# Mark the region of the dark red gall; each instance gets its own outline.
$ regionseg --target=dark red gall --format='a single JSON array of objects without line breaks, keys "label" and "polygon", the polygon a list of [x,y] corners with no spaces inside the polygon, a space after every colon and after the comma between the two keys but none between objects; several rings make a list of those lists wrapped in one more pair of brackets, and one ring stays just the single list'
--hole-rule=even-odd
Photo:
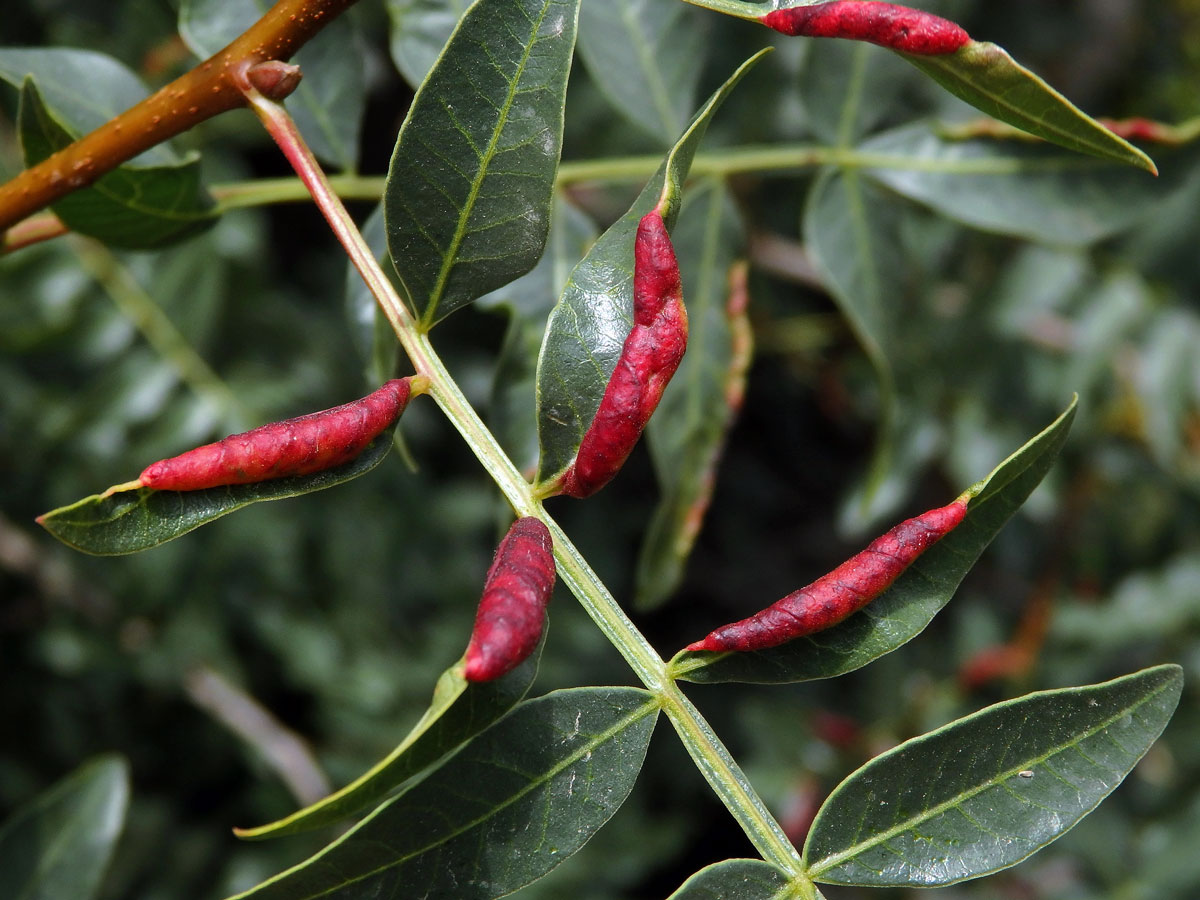
[{"label": "dark red gall", "polygon": [[553,590],[556,575],[551,536],[545,524],[535,517],[523,517],[514,523],[498,547],[487,576],[477,613],[473,632],[466,652],[464,675],[467,680],[477,682],[494,680],[512,670],[534,651],[542,635],[547,606]]},{"label": "dark red gall", "polygon": [[914,55],[942,55],[956,52],[971,40],[967,32],[955,23],[926,12],[898,5],[870,0],[836,0],[836,1],[773,11],[759,18],[764,25],[788,35],[814,37],[843,38],[868,42]]},{"label": "dark red gall", "polygon": [[611,480],[630,454],[685,353],[688,327],[677,260],[661,214],[656,209],[639,220],[634,249],[634,321],[595,415],[583,437],[575,459],[560,480],[560,491],[577,499],[592,495]]},{"label": "dark red gall", "polygon": [[691,651],[755,651],[777,646],[799,637],[829,628],[864,607],[881,594],[927,549],[960,524],[967,512],[967,498],[960,497],[953,503],[904,521],[873,541],[868,547],[809,585],[788,595],[751,617],[720,627],[685,649]]},{"label": "dark red gall", "polygon": [[372,440],[397,421],[410,399],[412,378],[392,379],[364,398],[330,409],[262,426],[151,464],[141,474],[138,485],[158,490],[191,491],[226,485],[252,483],[271,479],[310,474],[344,464],[358,456]]}]

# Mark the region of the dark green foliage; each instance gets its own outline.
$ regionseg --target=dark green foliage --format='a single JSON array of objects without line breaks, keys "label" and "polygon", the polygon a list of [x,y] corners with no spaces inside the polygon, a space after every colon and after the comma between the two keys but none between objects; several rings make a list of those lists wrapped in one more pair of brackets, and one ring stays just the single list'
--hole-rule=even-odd
[{"label": "dark green foliage", "polygon": [[[1180,708],[1159,741],[1091,817],[1017,867],[950,889],[966,900],[1001,896],[1193,900],[1200,888],[1200,729],[1193,662],[1200,644],[1200,395],[1196,146],[1146,147],[1161,176],[1059,147],[971,132],[977,115],[945,91],[976,95],[981,68],[902,60],[877,47],[794,39],[674,0],[584,0],[568,90],[571,29],[547,41],[543,89],[526,96],[545,142],[484,178],[489,215],[505,222],[520,200],[537,208],[501,256],[485,221],[462,217],[469,266],[438,236],[429,259],[396,263],[423,274],[412,302],[427,324],[497,288],[430,332],[439,355],[526,474],[533,475],[539,424],[549,449],[544,478],[570,459],[577,422],[547,416],[555,387],[534,374],[548,311],[581,293],[567,281],[596,236],[659,198],[655,169],[697,105],[765,44],[777,46],[730,93],[670,189],[691,328],[689,354],[622,476],[589,501],[548,501],[549,510],[608,586],[635,623],[663,655],[832,568],[890,522],[945,501],[1022,445],[1079,394],[1074,423],[1030,483],[996,487],[1029,500],[927,559],[950,588],[896,599],[897,616],[831,630],[832,646],[790,662],[783,677],[700,668],[684,686],[798,847],[823,801],[806,856],[820,881],[899,884],[844,823],[950,838],[956,863],[971,858],[952,815],[871,820],[874,784],[901,806],[951,784],[924,764],[972,752],[952,773],[996,809],[1017,791],[1071,785],[1071,815],[1086,810],[1129,770],[1162,725],[1186,668]],[[403,356],[356,285],[345,305],[346,261],[310,204],[226,211],[227,187],[290,174],[252,116],[235,112],[135,161],[151,179],[116,172],[118,211],[154,203],[110,233],[67,215],[82,233],[0,257],[0,819],[47,821],[73,786],[89,794],[67,816],[109,815],[59,873],[80,881],[50,895],[212,900],[247,890],[339,840],[333,831],[235,843],[229,827],[274,821],[360,777],[413,733],[419,750],[365,792],[387,803],[354,833],[410,841],[414,820],[449,853],[410,842],[412,871],[445,896],[471,896],[447,881],[469,870],[476,896],[519,887],[580,850],[517,897],[803,898],[726,815],[664,722],[646,753],[657,706],[637,687],[629,670],[567,590],[559,588],[534,686],[532,664],[476,696],[455,675],[493,547],[513,513],[433,401],[414,404],[403,419],[404,450],[335,489],[252,506],[142,554],[93,559],[54,542],[33,517],[130,477],[144,461],[304,409],[320,409],[377,385]],[[89,129],[191,65],[171,26],[176,6],[193,47],[208,47],[193,26],[245,15],[253,0],[14,4],[0,27],[0,177],[22,167],[21,147]],[[1184,0],[1134,0],[1119,28],[1083,4],[1038,6],[1035,23],[1004,6],[943,2],[922,4],[1005,48],[1088,114],[1193,117],[1200,22]],[[458,0],[365,2],[312,46],[303,91],[332,88],[315,106],[299,91],[286,104],[334,168],[383,175],[405,107],[468,3]],[[202,688],[214,671],[308,743],[327,782],[296,798],[264,724],[245,729]],[[713,406],[729,356],[723,307],[729,265],[746,255],[756,354],[740,416]],[[618,322],[629,263],[600,239],[590,257],[614,304],[591,311]],[[1139,159],[1070,112],[1068,146]],[[517,840],[548,809],[558,810],[559,843]],[[712,506],[693,522],[696,477],[715,459]],[[1031,850],[1036,822],[979,822]],[[339,842],[337,867],[372,864],[372,843]],[[978,844],[972,876],[1019,858]],[[479,792],[463,774],[503,758],[511,783],[488,769]],[[556,9],[574,28],[573,3],[510,0],[509,7]],[[482,80],[488,46],[474,44],[463,72]],[[30,828],[16,855],[53,860]],[[340,188],[378,203],[379,184],[347,179]],[[1023,736],[1028,762],[986,755]],[[842,886],[830,898],[880,898],[888,891]],[[132,790],[120,841],[125,769],[109,752],[127,759]],[[48,47],[86,47],[106,57],[60,57]],[[549,226],[548,253],[527,277],[499,286],[536,261]],[[1078,767],[1112,750],[1096,780]],[[585,782],[597,791],[590,807],[568,792]],[[744,681],[820,679],[778,688]],[[300,896],[276,880],[263,896]],[[1014,727],[1029,712],[1049,727]],[[447,98],[465,79],[441,76]]]}]

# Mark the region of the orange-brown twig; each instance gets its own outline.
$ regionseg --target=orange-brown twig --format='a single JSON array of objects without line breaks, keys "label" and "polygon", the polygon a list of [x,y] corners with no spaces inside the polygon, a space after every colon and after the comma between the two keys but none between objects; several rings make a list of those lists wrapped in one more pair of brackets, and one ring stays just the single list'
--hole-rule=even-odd
[{"label": "orange-brown twig", "polygon": [[107,123],[0,186],[0,232],[69,193],[93,183],[97,178],[147,149],[195,126],[206,119],[246,103],[231,74],[266,61],[287,60],[322,28],[352,4],[355,0],[279,0],[257,23],[221,51]]}]

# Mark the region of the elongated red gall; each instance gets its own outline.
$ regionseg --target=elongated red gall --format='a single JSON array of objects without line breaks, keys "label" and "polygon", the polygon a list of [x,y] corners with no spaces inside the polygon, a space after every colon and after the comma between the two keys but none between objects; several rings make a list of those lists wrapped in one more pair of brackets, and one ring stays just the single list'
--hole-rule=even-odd
[{"label": "elongated red gall", "polygon": [[881,594],[925,551],[961,523],[967,512],[967,498],[960,497],[953,503],[902,522],[875,540],[862,551],[812,583],[790,594],[751,617],[716,629],[703,639],[685,647],[690,651],[752,651],[766,649],[833,626],[864,607]]},{"label": "elongated red gall", "polygon": [[412,389],[412,378],[390,380],[366,397],[334,408],[262,426],[151,464],[144,469],[138,481],[132,485],[162,490],[187,491],[310,474],[347,463],[364,450],[368,444],[396,421],[407,405]]},{"label": "elongated red gall", "polygon": [[898,5],[870,0],[836,0],[832,2],[776,10],[761,17],[760,21],[768,27],[788,35],[814,37],[840,38],[864,41],[914,55],[941,55],[955,52],[971,40],[967,32],[955,23],[926,12]]},{"label": "elongated red gall", "polygon": [[560,492],[578,499],[592,495],[610,481],[628,457],[659,402],[686,349],[688,327],[677,260],[661,214],[655,209],[641,218],[634,243],[634,322],[594,417],[584,435],[574,461],[560,479]]},{"label": "elongated red gall", "polygon": [[534,651],[542,635],[547,606],[553,590],[556,575],[551,536],[545,524],[535,517],[524,517],[515,521],[498,547],[486,579],[465,659],[464,678],[475,682],[490,681],[511,671]]}]

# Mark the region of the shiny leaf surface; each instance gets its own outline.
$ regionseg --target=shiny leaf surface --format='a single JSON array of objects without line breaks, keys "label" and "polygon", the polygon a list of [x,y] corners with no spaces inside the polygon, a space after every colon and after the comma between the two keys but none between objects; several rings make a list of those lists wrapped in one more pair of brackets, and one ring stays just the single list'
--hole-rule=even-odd
[{"label": "shiny leaf surface", "polygon": [[831,677],[852,671],[899,647],[920,633],[954,595],[959,584],[990,542],[1045,476],[1064,443],[1076,410],[1074,402],[1057,420],[1002,463],[989,475],[971,488],[972,495],[964,521],[953,531],[926,551],[883,593],[862,610],[835,626],[773,648],[752,652],[680,652],[671,664],[681,680],[700,682],[741,681],[759,683],[784,683]]},{"label": "shiny leaf surface", "polygon": [[328,488],[361,476],[381,463],[391,447],[392,433],[388,431],[370,443],[359,456],[347,464],[310,475],[275,479],[249,484],[231,485],[196,491],[158,491],[146,488],[118,492],[108,496],[94,495],[39,516],[38,522],[63,543],[86,553],[105,556],[129,554],[152,548],[253,503],[297,496]]},{"label": "shiny leaf surface", "polygon": [[548,233],[554,179],[561,146],[566,85],[574,47],[579,0],[479,0],[467,13],[419,90],[402,128],[391,161],[384,200],[389,251],[417,316],[426,328],[460,307],[528,272],[541,256]]},{"label": "shiny leaf surface", "polygon": [[411,790],[384,804],[341,838],[305,862],[238,896],[258,900],[351,900],[368,896],[391,900],[419,896],[444,896],[472,900],[500,897],[544,875],[580,849],[624,802],[642,765],[657,715],[657,704],[647,692],[630,688],[575,688],[525,702]]},{"label": "shiny leaf surface", "polygon": [[499,719],[524,697],[536,676],[541,650],[540,643],[537,651],[504,677],[486,682],[469,682],[463,677],[461,661],[440,675],[429,708],[395,750],[364,774],[337,792],[278,821],[254,828],[234,829],[239,837],[255,840],[276,837],[314,829],[343,820],[384,798],[410,778],[436,762]]},{"label": "shiny leaf surface", "polygon": [[714,113],[749,69],[762,57],[765,50],[747,60],[704,104],[631,207],[595,243],[573,272],[548,322],[538,367],[539,484],[550,481],[570,464],[596,411],[632,323],[633,242],[639,219],[656,206],[661,206],[668,228],[673,228],[682,198],[682,188],[694,155]]},{"label": "shiny leaf surface", "polygon": [[1069,830],[1118,786],[1163,730],[1178,703],[1183,680],[1179,666],[1164,665],[1097,685],[1040,692],[998,704],[909,741],[875,758],[836,788],[817,815],[804,854],[811,876],[822,883],[926,887],[956,883],[1014,865]]},{"label": "shiny leaf surface", "polygon": [[0,829],[0,896],[17,900],[86,900],[96,894],[124,824],[130,794],[128,765],[121,757],[104,756],[87,763],[11,816]]}]

